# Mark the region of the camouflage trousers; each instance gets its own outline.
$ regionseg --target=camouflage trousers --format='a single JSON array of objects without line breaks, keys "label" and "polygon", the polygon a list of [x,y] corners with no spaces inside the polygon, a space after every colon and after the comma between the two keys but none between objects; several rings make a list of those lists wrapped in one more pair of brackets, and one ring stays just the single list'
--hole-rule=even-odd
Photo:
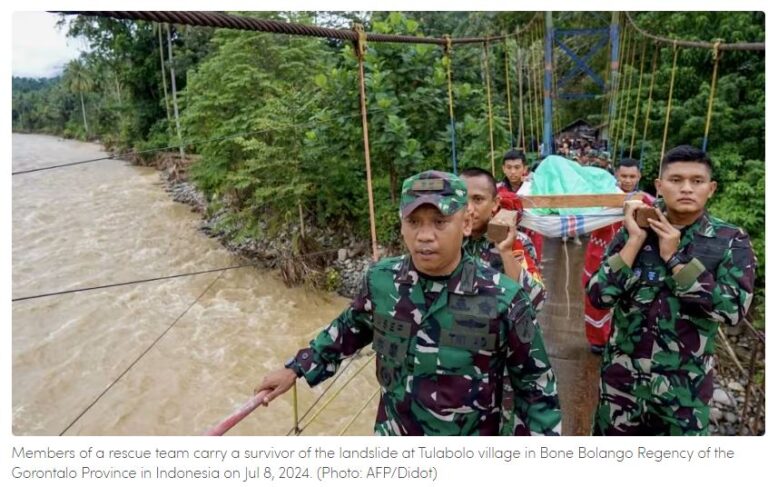
[{"label": "camouflage trousers", "polygon": [[707,436],[708,431],[710,407],[705,401],[695,400],[693,405],[681,404],[675,390],[669,390],[661,395],[650,393],[655,388],[649,382],[643,381],[630,384],[624,383],[620,390],[616,388],[604,369],[600,384],[600,396],[593,419],[592,432],[593,436],[620,436],[624,435],[635,436]]}]

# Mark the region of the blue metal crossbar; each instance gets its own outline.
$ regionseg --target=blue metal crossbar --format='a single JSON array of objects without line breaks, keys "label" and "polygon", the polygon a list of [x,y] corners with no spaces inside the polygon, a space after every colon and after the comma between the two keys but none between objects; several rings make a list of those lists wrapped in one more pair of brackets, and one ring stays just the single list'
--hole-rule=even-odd
[{"label": "blue metal crossbar", "polygon": [[561,89],[576,76],[581,73],[584,73],[594,80],[596,84],[600,87],[601,91],[605,91],[605,84],[601,77],[596,73],[592,69],[587,63],[601,48],[605,46],[609,38],[607,31],[603,30],[604,34],[585,56],[582,57],[571,50],[569,47],[559,40],[555,39],[555,43],[573,60],[576,65],[558,81],[558,89]]},{"label": "blue metal crossbar", "polygon": [[580,100],[593,99],[603,95],[602,93],[593,94],[587,93],[559,93],[558,96],[559,99],[570,100]]},{"label": "blue metal crossbar", "polygon": [[608,28],[594,28],[592,29],[557,29],[555,33],[556,38],[561,37],[570,37],[586,35],[598,35],[607,34]]}]

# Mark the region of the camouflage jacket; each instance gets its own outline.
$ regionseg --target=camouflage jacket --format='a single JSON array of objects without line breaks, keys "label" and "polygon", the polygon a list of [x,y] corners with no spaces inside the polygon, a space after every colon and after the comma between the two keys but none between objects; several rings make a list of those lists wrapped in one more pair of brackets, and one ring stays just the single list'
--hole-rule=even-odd
[{"label": "camouflage jacket", "polygon": [[[518,231],[517,238],[523,250],[527,254],[518,282],[528,294],[536,312],[541,311],[546,297],[546,292],[542,278],[537,268],[538,258],[531,239],[524,233]],[[501,256],[494,243],[485,236],[479,238],[466,237],[462,247],[466,253],[481,260],[499,272],[504,273],[504,268]]]},{"label": "camouflage jacket", "polygon": [[350,306],[310,343],[310,348],[298,351],[296,366],[312,386],[333,375],[341,361],[372,341],[376,354],[377,378],[382,388],[375,427],[378,435],[499,435],[502,427],[501,410],[503,369],[507,368],[515,393],[514,428],[504,428],[518,435],[534,434],[555,435],[560,433],[561,416],[555,379],[529,299],[516,282],[465,254],[456,270],[445,280],[426,278],[414,269],[408,256],[385,259],[369,268],[360,292]]},{"label": "camouflage jacket", "polygon": [[627,266],[618,253],[624,246],[628,237],[626,230],[622,229],[607,248],[601,266],[587,284],[586,290],[593,305],[599,308],[614,308],[614,331],[603,359],[603,381],[610,376],[609,386],[621,390],[642,381],[649,387],[637,389],[659,400],[671,400],[683,406],[699,406],[708,404],[712,394],[712,358],[719,324],[737,325],[745,316],[752,301],[756,261],[748,236],[740,229],[705,213],[696,222],[681,230],[681,240],[678,250],[693,259],[672,276],[660,256],[657,235],[651,230],[632,267]]}]

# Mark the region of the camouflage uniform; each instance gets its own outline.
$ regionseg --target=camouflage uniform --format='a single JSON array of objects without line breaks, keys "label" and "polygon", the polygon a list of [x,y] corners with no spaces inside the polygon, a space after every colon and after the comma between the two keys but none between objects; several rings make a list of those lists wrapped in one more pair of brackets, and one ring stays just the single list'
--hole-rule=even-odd
[{"label": "camouflage uniform", "polygon": [[[537,313],[542,309],[546,294],[542,278],[535,265],[538,261],[535,249],[531,240],[525,233],[518,232],[517,239],[523,250],[527,255],[518,282],[528,294]],[[504,266],[499,252],[494,243],[486,237],[476,238],[468,237],[464,239],[463,248],[464,252],[480,260],[499,272],[504,272]],[[534,268],[528,268],[529,255]]]},{"label": "camouflage uniform", "polygon": [[[310,347],[299,351],[292,368],[312,386],[333,375],[343,360],[371,342],[376,353],[377,378],[382,388],[374,431],[380,435],[498,435],[503,430],[500,410],[503,369],[507,368],[516,392],[514,434],[560,434],[561,416],[555,380],[529,298],[517,282],[464,254],[460,263],[449,277],[435,278],[417,272],[409,256],[389,258],[374,264],[366,274],[361,290],[350,306],[310,343]],[[457,176],[430,171],[410,178],[404,183],[401,216],[424,202],[432,203],[446,215],[466,205],[466,186]],[[425,183],[413,183],[424,178]],[[445,178],[446,184],[436,183]]]},{"label": "camouflage uniform", "polygon": [[744,317],[752,300],[756,261],[748,236],[742,230],[705,213],[695,222],[682,230],[678,253],[693,259],[672,276],[660,256],[657,235],[651,230],[631,269],[623,261],[618,253],[626,243],[628,235],[624,228],[609,245],[599,271],[590,279],[586,290],[594,307],[614,309],[614,330],[602,359],[599,403],[594,418],[593,433],[603,435],[704,435],[708,433],[709,405],[713,392],[713,365],[716,337],[719,324],[737,325]]},{"label": "camouflage uniform", "polygon": [[[530,272],[526,265],[522,268],[518,282],[530,298],[537,314],[542,308],[547,295],[539,272],[536,265],[536,253],[530,238],[520,231],[517,235],[516,247],[521,246],[526,255],[525,263],[531,262]],[[485,236],[478,238],[469,237],[464,239],[463,250],[466,254],[477,258],[482,262],[499,272],[504,273],[504,266],[499,252],[494,243]],[[509,435],[513,433],[509,430],[515,425],[513,419],[514,411],[514,390],[507,380],[508,374],[505,373],[501,414],[504,425],[501,435]]]}]

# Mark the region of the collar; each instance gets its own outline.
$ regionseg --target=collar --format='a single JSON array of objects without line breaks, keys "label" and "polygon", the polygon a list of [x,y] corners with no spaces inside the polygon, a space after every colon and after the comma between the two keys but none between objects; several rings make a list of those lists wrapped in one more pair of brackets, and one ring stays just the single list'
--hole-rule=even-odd
[{"label": "collar", "polygon": [[716,236],[715,228],[712,224],[710,217],[706,209],[703,214],[690,226],[694,231],[700,235],[711,238]]},{"label": "collar", "polygon": [[[469,295],[474,295],[478,294],[478,289],[476,283],[476,265],[474,261],[467,253],[462,251],[462,259],[457,267],[450,276],[446,285],[448,291],[454,294]],[[395,278],[395,282],[412,286],[418,282],[419,277],[418,273],[414,267],[410,255],[406,255],[403,259],[400,267]]]}]

